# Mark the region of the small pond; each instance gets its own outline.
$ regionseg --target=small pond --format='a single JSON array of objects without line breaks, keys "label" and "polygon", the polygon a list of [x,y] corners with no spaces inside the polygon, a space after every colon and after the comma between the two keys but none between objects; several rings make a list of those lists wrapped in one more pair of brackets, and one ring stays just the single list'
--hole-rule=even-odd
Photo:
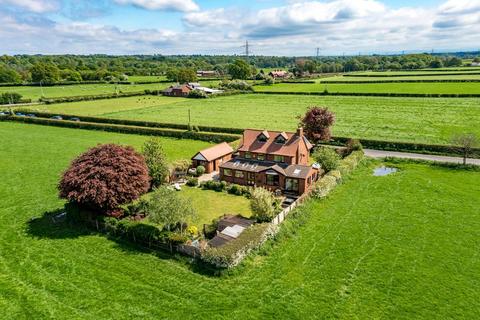
[{"label": "small pond", "polygon": [[375,168],[373,174],[375,176],[384,176],[397,172],[398,170],[397,168],[389,167],[382,166],[382,167]]}]

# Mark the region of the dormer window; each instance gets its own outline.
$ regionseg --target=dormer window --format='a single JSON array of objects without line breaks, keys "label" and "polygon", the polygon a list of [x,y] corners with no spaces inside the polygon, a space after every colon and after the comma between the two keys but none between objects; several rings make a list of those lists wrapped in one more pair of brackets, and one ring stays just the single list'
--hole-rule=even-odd
[{"label": "dormer window", "polygon": [[268,132],[265,130],[263,131],[258,135],[257,140],[260,142],[264,142],[268,141],[269,137],[270,139]]},{"label": "dormer window", "polygon": [[275,143],[280,144],[285,144],[288,139],[288,137],[286,133],[284,132],[280,133],[275,139]]}]

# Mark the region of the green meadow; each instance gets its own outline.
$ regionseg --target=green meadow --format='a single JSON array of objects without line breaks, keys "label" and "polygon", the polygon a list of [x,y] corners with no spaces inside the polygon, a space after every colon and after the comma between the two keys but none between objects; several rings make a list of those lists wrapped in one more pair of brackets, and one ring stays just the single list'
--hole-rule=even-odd
[{"label": "green meadow", "polygon": [[[0,147],[0,200],[0,301],[1,319],[181,319],[338,318],[347,319],[386,318],[417,319],[476,318],[480,309],[480,257],[477,252],[480,245],[480,172],[409,163],[389,163],[401,169],[398,173],[383,177],[372,177],[372,170],[380,163],[370,162],[361,168],[324,201],[310,201],[298,211],[296,218],[290,217],[276,241],[247,259],[239,268],[222,276],[210,276],[181,258],[153,252],[62,222],[54,223],[44,213],[61,210],[63,203],[57,196],[56,185],[61,173],[72,159],[87,148],[98,143],[115,142],[140,146],[145,137],[1,122],[0,129],[2,140]],[[164,145],[170,159],[184,157],[205,144],[186,140],[164,139]],[[284,231],[295,228],[294,234]],[[45,217],[31,221],[31,217]]]},{"label": "green meadow", "polygon": [[[322,83],[279,83],[272,85],[260,85],[253,87],[256,92],[322,92],[326,90],[330,93],[384,93],[425,94],[480,94],[480,83],[468,82],[455,83],[445,82],[427,83],[421,82],[415,83],[348,83],[344,84]],[[358,79],[356,76],[351,78]],[[387,77],[383,79],[391,79]]]},{"label": "green meadow", "polygon": [[53,112],[114,118],[187,124],[189,109],[193,124],[211,126],[243,128],[264,128],[282,130],[294,130],[298,122],[297,117],[305,113],[306,109],[311,106],[326,106],[336,113],[336,123],[333,128],[333,133],[338,136],[413,142],[448,144],[453,134],[464,132],[473,132],[480,136],[480,100],[473,98],[406,98],[327,96],[304,96],[248,94],[208,99],[187,99],[163,97],[136,97],[37,106],[33,108]]}]

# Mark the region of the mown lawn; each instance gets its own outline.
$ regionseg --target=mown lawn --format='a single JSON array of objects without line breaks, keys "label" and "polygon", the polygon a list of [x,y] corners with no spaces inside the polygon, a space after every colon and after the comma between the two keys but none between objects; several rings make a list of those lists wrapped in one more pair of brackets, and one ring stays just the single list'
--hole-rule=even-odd
[{"label": "mown lawn", "polygon": [[[351,97],[268,95],[238,95],[204,100],[167,98],[158,100],[152,98],[151,106],[139,108],[143,103],[136,103],[137,99],[116,99],[109,102],[98,101],[67,104],[58,107],[51,105],[46,107],[63,113],[94,114],[105,117],[187,124],[189,109],[191,113],[192,123],[196,125],[243,128],[263,128],[283,130],[294,130],[298,124],[297,116],[304,114],[307,108],[314,105],[329,107],[336,115],[336,123],[332,132],[338,136],[413,142],[449,144],[452,135],[461,132],[473,132],[480,136],[480,99],[415,98]],[[102,104],[108,104],[110,112],[102,113]],[[120,111],[114,112],[115,104]],[[131,104],[133,110],[127,110]]]},{"label": "mown lawn", "polygon": [[224,192],[218,192],[211,190],[204,190],[200,188],[196,188],[185,186],[183,186],[179,194],[183,197],[191,201],[192,205],[197,212],[198,216],[194,224],[201,230],[204,224],[210,224],[212,220],[227,214],[231,214],[235,215],[239,214],[245,217],[250,217],[252,214],[249,204],[249,200],[245,197],[228,194]]},{"label": "mown lawn", "polygon": [[[85,230],[44,219],[40,222],[29,223],[30,218],[62,207],[63,203],[56,197],[56,185],[59,175],[73,157],[99,140],[108,141],[109,134],[63,129],[40,127],[53,133],[49,135],[32,129],[36,127],[0,123],[2,142],[0,146],[0,200],[0,307],[2,318],[49,319],[161,318],[176,319],[231,319],[382,318],[387,319],[476,318],[480,309],[480,257],[478,253],[480,245],[480,173],[411,164],[400,164],[400,173],[385,177],[372,177],[371,167],[362,169],[323,202],[315,201],[308,203],[302,210],[307,219],[292,237],[279,240],[267,255],[258,255],[248,259],[238,270],[222,277],[209,276],[183,262],[162,254],[157,255]],[[115,135],[116,139],[127,142],[131,138]]]},{"label": "mown lawn", "polygon": [[[254,90],[258,92],[322,92],[326,89],[331,93],[398,93],[421,94],[480,94],[480,83],[472,83],[468,82],[454,83],[443,82],[433,83],[425,83],[419,82],[417,83],[348,83],[344,84],[320,83],[279,83],[272,85],[267,85],[255,86]],[[356,76],[354,79],[358,79]]]}]

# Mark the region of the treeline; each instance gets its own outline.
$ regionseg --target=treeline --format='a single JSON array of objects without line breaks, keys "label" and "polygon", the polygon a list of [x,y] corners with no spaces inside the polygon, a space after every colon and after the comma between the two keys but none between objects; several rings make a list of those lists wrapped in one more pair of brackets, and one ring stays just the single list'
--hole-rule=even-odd
[{"label": "treeline", "polygon": [[276,68],[288,69],[299,76],[308,73],[330,73],[373,70],[394,70],[449,67],[462,66],[462,60],[454,56],[435,56],[428,54],[412,54],[395,56],[348,56],[309,58],[262,56],[241,57],[237,56],[203,56],[199,55],[185,56],[142,55],[126,56],[88,55],[32,55],[0,56],[0,83],[14,83],[41,82],[46,84],[67,81],[128,81],[128,76],[137,75],[165,75],[172,70],[186,70],[195,72],[199,70],[215,71],[219,77],[230,75],[235,64],[239,59],[245,61],[253,70],[257,69]]},{"label": "treeline", "polygon": [[409,55],[389,56],[369,56],[347,57],[328,57],[320,59],[297,59],[294,64],[289,70],[296,75],[301,75],[309,73],[335,73],[361,71],[376,71],[399,70],[412,70],[428,68],[459,67],[463,65],[462,59],[454,56],[433,56],[429,54],[413,54]]}]

